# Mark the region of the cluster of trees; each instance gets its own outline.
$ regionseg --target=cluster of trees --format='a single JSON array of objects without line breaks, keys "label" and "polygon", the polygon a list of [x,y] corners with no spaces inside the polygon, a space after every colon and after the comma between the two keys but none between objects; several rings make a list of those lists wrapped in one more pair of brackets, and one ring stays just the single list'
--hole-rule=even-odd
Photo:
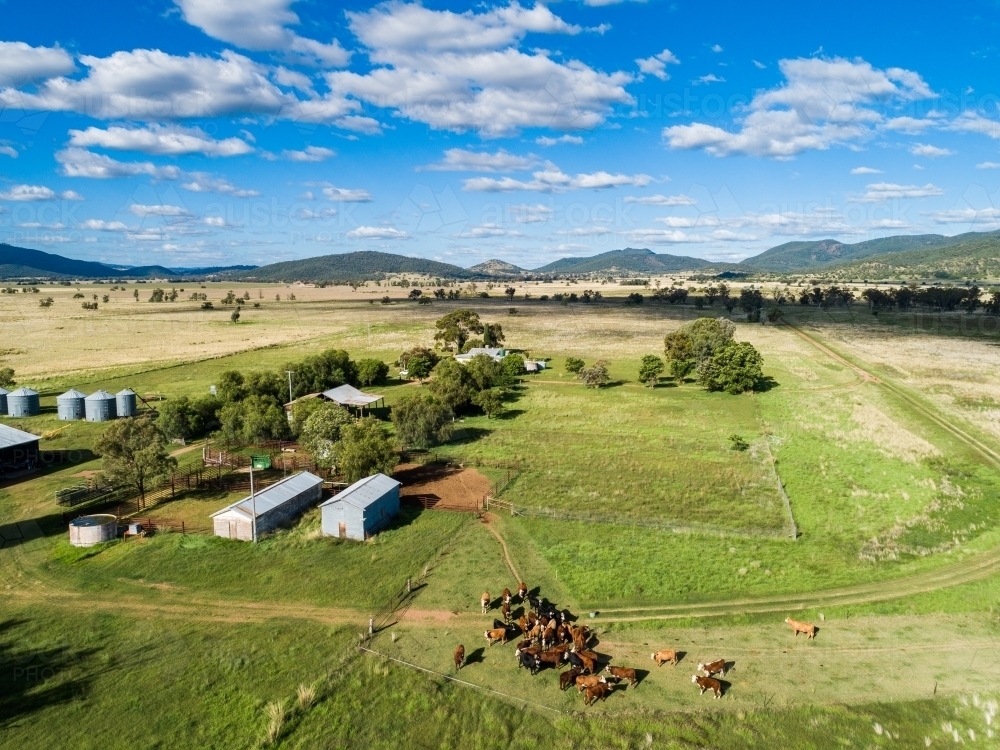
[{"label": "cluster of trees", "polygon": [[736,394],[753,390],[763,379],[763,358],[750,343],[734,341],[735,325],[724,318],[700,318],[665,336],[665,364],[671,376],[680,382],[693,372],[697,375],[698,382],[709,390]]},{"label": "cluster of trees", "polygon": [[[495,349],[506,340],[500,323],[483,323],[475,311],[467,309],[460,309],[447,314],[436,322],[435,346],[446,351],[466,352],[474,348],[490,347]],[[472,338],[476,333],[482,338]]]},{"label": "cluster of trees", "polygon": [[599,388],[610,383],[610,375],[607,361],[602,359],[597,360],[592,366],[588,368],[584,360],[576,357],[568,357],[565,363],[565,367],[567,371],[574,374],[588,387],[595,388]]},{"label": "cluster of trees", "polygon": [[921,287],[912,285],[885,290],[873,288],[865,289],[861,295],[873,313],[895,309],[905,313],[916,305],[936,312],[962,309],[971,314],[981,307],[989,314],[1000,315],[1000,292],[994,290],[984,302],[982,290],[978,286],[962,287],[939,287],[935,286]]},{"label": "cluster of trees", "polygon": [[[243,444],[290,438],[305,422],[305,416],[297,417],[294,410],[290,425],[283,407],[289,396],[288,371],[292,373],[292,399],[345,384],[368,386],[384,382],[389,370],[387,364],[374,358],[353,362],[346,351],[331,349],[284,366],[279,370],[252,371],[247,373],[231,370],[220,374],[214,394],[195,399],[180,397],[166,402],[160,410],[158,425],[168,439],[187,439],[199,437],[218,428],[228,443]],[[306,408],[300,402],[294,409]]]}]

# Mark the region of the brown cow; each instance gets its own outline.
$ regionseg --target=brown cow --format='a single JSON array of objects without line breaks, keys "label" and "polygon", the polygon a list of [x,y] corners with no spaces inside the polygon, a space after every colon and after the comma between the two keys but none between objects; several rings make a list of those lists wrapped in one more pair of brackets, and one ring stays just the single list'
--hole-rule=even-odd
[{"label": "brown cow", "polygon": [[460,645],[455,649],[454,656],[454,662],[456,671],[460,670],[464,664],[465,656],[465,652],[464,645]]},{"label": "brown cow", "polygon": [[692,675],[692,682],[698,685],[700,689],[700,694],[704,694],[705,690],[712,690],[716,699],[721,698],[722,694],[722,684],[719,680],[709,677],[705,677],[697,675]]},{"label": "brown cow", "polygon": [[511,603],[512,595],[510,591],[509,588],[504,588],[502,594],[502,602],[507,604]]},{"label": "brown cow", "polygon": [[789,617],[785,621],[792,629],[794,635],[797,636],[799,632],[805,633],[810,639],[815,637],[816,631],[817,629],[815,625],[809,623],[797,621]]},{"label": "brown cow", "polygon": [[664,663],[668,662],[675,666],[679,662],[677,651],[670,649],[664,649],[651,654],[651,658],[659,668]]},{"label": "brown cow", "polygon": [[609,673],[616,678],[627,680],[631,686],[636,687],[637,685],[637,674],[635,669],[613,666],[609,666],[608,669]]},{"label": "brown cow", "polygon": [[575,684],[579,692],[583,692],[586,689],[606,682],[605,676],[587,675],[580,674],[575,680]]},{"label": "brown cow", "polygon": [[507,634],[507,628],[497,628],[484,631],[484,636],[488,641],[491,647],[495,642],[499,642],[502,644],[506,642]]},{"label": "brown cow", "polygon": [[516,645],[515,651],[515,655],[521,652],[532,648],[532,640],[523,640]]},{"label": "brown cow", "polygon": [[613,685],[603,682],[589,688],[584,691],[584,704],[588,706],[599,700],[604,700],[609,693],[613,690]]},{"label": "brown cow", "polygon": [[564,660],[574,664],[574,666],[579,666],[586,672],[592,675],[597,671],[597,660],[588,655],[571,651],[567,652]]},{"label": "brown cow", "polygon": [[481,613],[486,614],[490,608],[491,603],[491,599],[490,594],[486,591],[484,591],[481,596]]},{"label": "brown cow", "polygon": [[556,649],[548,649],[537,654],[537,657],[542,664],[549,664],[555,668],[559,667],[563,660],[563,653]]},{"label": "brown cow", "polygon": [[508,601],[504,601],[501,606],[501,613],[503,617],[505,622],[510,623],[511,619],[511,614],[510,605]]},{"label": "brown cow", "polygon": [[570,627],[570,634],[575,647],[580,650],[585,649],[589,638],[589,633],[586,626],[580,626],[576,628]]},{"label": "brown cow", "polygon": [[560,690],[564,691],[576,683],[576,679],[583,673],[577,668],[575,667],[560,674],[559,682]]},{"label": "brown cow", "polygon": [[719,674],[721,676],[725,676],[726,670],[726,663],[725,659],[719,659],[709,663],[700,663],[697,665],[697,669],[705,673],[706,677],[711,677],[715,674]]},{"label": "brown cow", "polygon": [[528,592],[528,588],[526,584],[522,581],[519,585],[517,593],[518,598],[522,603],[526,597]]}]

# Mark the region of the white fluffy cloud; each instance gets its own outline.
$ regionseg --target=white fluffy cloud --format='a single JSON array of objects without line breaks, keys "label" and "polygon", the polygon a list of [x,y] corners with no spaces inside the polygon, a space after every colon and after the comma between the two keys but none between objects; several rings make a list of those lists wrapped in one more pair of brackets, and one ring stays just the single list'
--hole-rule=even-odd
[{"label": "white fluffy cloud", "polygon": [[877,69],[862,60],[800,58],[780,61],[779,66],[786,80],[783,85],[758,93],[749,104],[747,114],[737,119],[739,128],[734,132],[703,122],[664,128],[663,134],[672,149],[701,149],[717,156],[740,154],[777,158],[789,158],[806,150],[825,150],[836,144],[851,144],[871,138],[884,117],[878,106],[933,97],[932,92],[918,74],[898,68]]},{"label": "white fluffy cloud", "polygon": [[445,150],[443,159],[439,162],[427,166],[422,169],[434,171],[463,171],[502,172],[525,171],[540,164],[538,157],[531,154],[524,156],[518,156],[501,149],[494,153],[470,151],[458,148]]},{"label": "white fluffy cloud", "polygon": [[330,186],[323,188],[322,192],[327,199],[339,202],[372,202],[372,196],[367,190],[361,189],[347,189]]},{"label": "white fluffy cloud", "polygon": [[583,173],[572,176],[564,173],[555,166],[537,171],[532,174],[533,179],[526,181],[505,177],[500,179],[483,177],[470,178],[464,181],[463,189],[470,192],[501,192],[528,191],[549,193],[580,189],[600,189],[624,186],[644,186],[653,180],[649,175],[641,174],[632,175],[614,174],[603,171],[591,173]]},{"label": "white fluffy cloud", "polygon": [[910,153],[917,156],[932,158],[953,155],[954,152],[946,148],[941,148],[929,144],[917,143],[910,147]]},{"label": "white fluffy cloud", "polygon": [[68,74],[76,68],[72,58],[65,50],[58,47],[33,47],[23,42],[10,42],[0,41],[0,86],[17,86],[55,76]]},{"label": "white fluffy cloud", "polygon": [[862,167],[857,167],[850,170],[850,175],[862,175],[883,174],[882,170],[879,170],[871,167],[861,166]]},{"label": "white fluffy cloud", "polygon": [[119,221],[107,221],[96,219],[88,219],[80,224],[80,229],[90,230],[116,232],[121,232],[130,231],[130,227]]},{"label": "white fluffy cloud", "polygon": [[969,208],[927,212],[927,216],[939,224],[949,224],[958,223],[962,224],[975,223],[985,223],[995,225],[1000,217],[1000,209],[992,208],[977,209]]},{"label": "white fluffy cloud", "polygon": [[624,88],[632,77],[622,72],[606,74],[577,61],[556,62],[543,50],[522,51],[517,47],[527,33],[576,34],[583,30],[562,20],[541,3],[527,9],[516,3],[478,13],[431,10],[415,3],[387,2],[365,12],[347,12],[350,28],[366,49],[374,67],[369,73],[333,72],[326,75],[330,88],[336,95],[355,97],[391,109],[405,117],[440,129],[475,130],[486,136],[503,136],[527,127],[550,127],[558,129],[589,129],[602,123],[615,105],[634,101]]},{"label": "white fluffy cloud", "polygon": [[214,38],[251,50],[284,52],[302,62],[325,66],[340,67],[348,64],[351,55],[335,40],[325,43],[299,36],[287,27],[299,24],[299,17],[290,9],[296,0],[242,0],[238,4],[228,0],[175,0],[188,23],[197,27]]},{"label": "white fluffy cloud", "polygon": [[656,195],[639,197],[633,196],[629,196],[624,199],[624,203],[633,203],[641,205],[646,205],[666,207],[675,206],[692,206],[696,204],[695,200],[686,195],[682,195],[666,196],[658,194]]},{"label": "white fluffy cloud", "polygon": [[329,148],[313,146],[309,146],[302,150],[286,150],[282,152],[282,156],[286,159],[297,162],[316,163],[324,161],[335,156],[336,152]]},{"label": "white fluffy cloud", "polygon": [[75,201],[83,200],[82,196],[72,190],[57,192],[46,186],[42,186],[22,184],[13,187],[5,191],[0,191],[0,200],[20,202],[51,201],[56,199]]},{"label": "white fluffy cloud", "polygon": [[227,180],[196,171],[190,175],[191,180],[180,186],[187,191],[199,193],[214,193],[228,195],[239,198],[260,196],[259,192],[255,190],[239,188]]},{"label": "white fluffy cloud", "polygon": [[862,195],[854,198],[862,202],[880,202],[893,199],[916,199],[943,195],[942,189],[930,183],[923,186],[913,185],[904,185],[883,182],[866,185],[866,192]]},{"label": "white fluffy cloud", "polygon": [[664,49],[662,52],[647,58],[636,59],[636,63],[643,74],[651,75],[659,79],[664,81],[668,80],[670,76],[666,71],[666,64],[679,64],[679,59],[668,49]]},{"label": "white fluffy cloud", "polygon": [[583,137],[567,134],[555,138],[544,136],[536,138],[535,143],[545,147],[549,147],[566,144],[575,145],[582,145],[584,141]]},{"label": "white fluffy cloud", "polygon": [[976,165],[976,169],[1000,169],[1000,163],[989,161],[985,161]]},{"label": "white fluffy cloud", "polygon": [[1000,138],[1000,122],[985,117],[975,112],[970,111],[966,111],[951,121],[946,127],[946,129],[962,132],[967,132],[976,133],[987,136],[994,139]]},{"label": "white fluffy cloud", "polygon": [[110,179],[146,175],[163,179],[178,179],[181,175],[180,169],[171,165],[160,167],[149,161],[139,162],[122,162],[102,154],[96,154],[85,149],[72,147],[56,152],[55,157],[60,164],[62,173],[66,176],[99,179]]},{"label": "white fluffy cloud", "polygon": [[350,239],[366,239],[395,240],[406,239],[410,236],[405,232],[391,227],[380,227],[360,226],[355,229],[348,232],[346,236]]},{"label": "white fluffy cloud", "polygon": [[282,91],[268,80],[268,69],[233,51],[224,51],[218,58],[194,54],[175,57],[160,50],[118,51],[108,57],[81,56],[79,61],[88,68],[87,76],[79,80],[62,77],[52,78],[40,83],[36,93],[26,93],[7,89],[0,91],[0,102],[28,109],[76,112],[100,119],[169,120],[197,117],[213,117],[234,114],[279,114],[285,108],[294,108],[298,100]]},{"label": "white fluffy cloud", "polygon": [[229,157],[250,153],[254,148],[240,138],[215,139],[197,127],[190,128],[173,125],[167,126],[154,124],[144,128],[113,126],[106,129],[90,127],[85,130],[69,130],[70,146],[83,148],[98,147],[115,150],[136,151],[153,155],[181,155],[197,153],[209,156]]},{"label": "white fluffy cloud", "polygon": [[19,155],[16,149],[6,144],[0,143],[0,155],[4,155],[14,159],[18,159]]},{"label": "white fluffy cloud", "polygon": [[166,204],[147,205],[139,204],[133,204],[128,208],[132,214],[139,217],[187,217],[191,214],[183,207]]}]

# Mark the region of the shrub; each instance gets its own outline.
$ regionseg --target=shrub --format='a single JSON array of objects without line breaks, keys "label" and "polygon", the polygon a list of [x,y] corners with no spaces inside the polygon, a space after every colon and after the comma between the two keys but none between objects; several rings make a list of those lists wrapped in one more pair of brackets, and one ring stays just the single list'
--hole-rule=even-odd
[{"label": "shrub", "polygon": [[584,368],[585,364],[584,360],[576,357],[566,357],[565,367],[566,371],[577,375]]},{"label": "shrub", "polygon": [[607,367],[607,363],[603,360],[598,360],[592,367],[583,369],[579,373],[579,377],[588,388],[599,388],[610,382],[610,376]]},{"label": "shrub", "polygon": [[741,436],[737,434],[731,434],[729,438],[731,450],[738,451],[746,451],[749,447],[749,443]]},{"label": "shrub", "polygon": [[645,355],[641,361],[639,369],[639,381],[651,387],[655,386],[659,379],[665,368],[665,364],[661,358],[655,355]]},{"label": "shrub", "polygon": [[703,361],[698,368],[700,382],[710,391],[717,391],[721,390],[733,395],[753,390],[763,377],[763,358],[749,342],[731,342],[715,352],[710,359]]},{"label": "shrub", "polygon": [[389,371],[389,367],[384,361],[371,358],[359,360],[356,365],[358,382],[362,385],[367,386],[384,383]]},{"label": "shrub", "polygon": [[438,363],[433,370],[433,377],[430,381],[428,387],[437,398],[454,412],[458,412],[469,404],[472,396],[472,380],[465,366],[450,357]]},{"label": "shrub", "polygon": [[498,415],[503,411],[503,390],[500,388],[489,388],[473,393],[472,402],[481,408],[488,418]]}]

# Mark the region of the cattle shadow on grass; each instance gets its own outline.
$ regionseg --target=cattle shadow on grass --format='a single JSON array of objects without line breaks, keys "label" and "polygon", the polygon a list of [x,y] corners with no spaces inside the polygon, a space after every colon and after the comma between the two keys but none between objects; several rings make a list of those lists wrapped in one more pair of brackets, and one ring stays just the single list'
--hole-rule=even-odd
[{"label": "cattle shadow on grass", "polygon": [[464,664],[467,665],[480,663],[484,663],[485,647],[480,647],[467,654]]},{"label": "cattle shadow on grass", "polygon": [[635,685],[633,689],[637,689],[642,683],[650,674],[650,670],[640,669],[635,669],[636,677],[636,681]]}]

